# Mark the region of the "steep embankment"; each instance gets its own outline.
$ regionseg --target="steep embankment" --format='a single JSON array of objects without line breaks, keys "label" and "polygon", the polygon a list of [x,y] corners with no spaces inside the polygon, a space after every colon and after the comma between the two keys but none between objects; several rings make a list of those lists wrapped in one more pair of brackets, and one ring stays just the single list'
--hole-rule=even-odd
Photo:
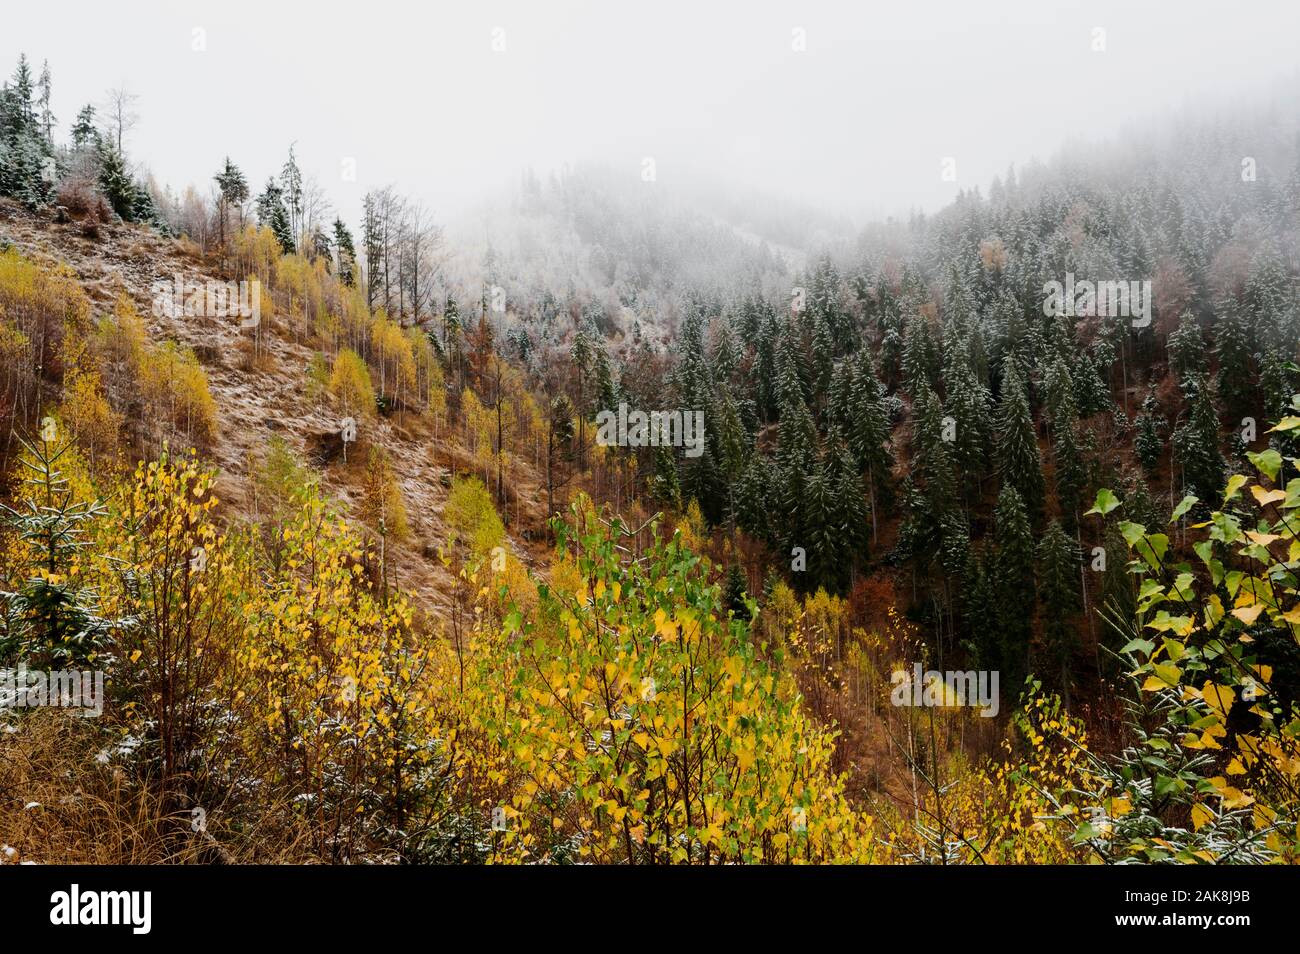
[{"label": "steep embankment", "polygon": [[[171,340],[193,349],[206,374],[218,417],[218,432],[206,455],[220,471],[216,489],[229,517],[252,516],[257,506],[249,471],[262,459],[272,435],[279,435],[319,473],[324,487],[350,512],[358,503],[367,445],[378,444],[385,449],[405,502],[411,534],[389,554],[390,575],[435,617],[447,606],[453,580],[436,555],[449,533],[443,517],[452,472],[463,472],[469,460],[452,428],[435,435],[429,424],[410,415],[373,418],[364,423],[346,462],[337,453],[322,461],[318,449],[336,444],[341,419],[327,398],[309,399],[308,368],[315,349],[295,337],[283,317],[289,309],[276,295],[275,318],[263,322],[257,361],[250,360],[250,332],[240,328],[238,320],[155,313],[153,287],[158,282],[221,280],[214,268],[174,241],[134,225],[100,225],[98,239],[87,238],[78,224],[61,224],[5,201],[0,204],[0,248],[9,243],[34,262],[70,266],[91,301],[95,318],[112,316],[119,295],[131,298],[155,342]],[[511,459],[508,495],[512,531],[541,528],[545,520],[544,491],[528,460]],[[524,547],[513,545],[525,563],[534,560]]]}]

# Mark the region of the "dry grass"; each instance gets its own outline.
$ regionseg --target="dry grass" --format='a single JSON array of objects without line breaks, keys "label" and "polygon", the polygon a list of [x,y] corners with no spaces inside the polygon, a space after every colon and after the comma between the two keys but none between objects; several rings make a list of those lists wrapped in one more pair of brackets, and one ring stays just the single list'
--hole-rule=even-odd
[{"label": "dry grass", "polygon": [[190,811],[166,813],[157,794],[134,779],[134,772],[115,764],[117,758],[102,760],[106,733],[93,722],[55,710],[35,710],[0,720],[0,863],[75,864],[165,864],[298,863],[312,860],[305,840],[281,829],[268,829],[268,820],[288,817],[273,806],[259,806],[251,828],[240,822],[231,830],[219,822],[236,817],[231,811],[207,810],[207,831],[195,831]]}]

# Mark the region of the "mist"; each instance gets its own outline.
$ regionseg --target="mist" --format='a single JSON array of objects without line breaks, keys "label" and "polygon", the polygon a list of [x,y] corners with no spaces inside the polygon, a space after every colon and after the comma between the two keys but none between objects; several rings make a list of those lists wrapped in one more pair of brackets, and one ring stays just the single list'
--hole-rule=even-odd
[{"label": "mist", "polygon": [[984,187],[1010,165],[1050,158],[1067,143],[1085,147],[1114,137],[1127,125],[1186,108],[1263,106],[1278,80],[1295,76],[1293,39],[1300,27],[1300,6],[1279,2],[1241,14],[1204,1],[1168,8],[1120,3],[1008,2],[995,13],[959,2],[876,5],[860,8],[824,3],[663,3],[632,7],[604,4],[460,3],[420,9],[408,3],[316,4],[309,8],[237,2],[77,4],[72,12],[31,5],[8,12],[17,29],[0,38],[0,58],[50,60],[60,136],[83,104],[102,101],[105,78],[138,94],[139,122],[126,138],[129,157],[147,157],[149,171],[179,192],[192,183],[205,192],[221,159],[220,130],[255,188],[280,169],[290,145],[344,218],[356,222],[365,191],[391,183],[447,220],[463,219],[483,200],[513,187],[525,169],[544,175],[570,163],[598,160],[666,187],[743,187],[861,223],[941,207],[964,188]]}]

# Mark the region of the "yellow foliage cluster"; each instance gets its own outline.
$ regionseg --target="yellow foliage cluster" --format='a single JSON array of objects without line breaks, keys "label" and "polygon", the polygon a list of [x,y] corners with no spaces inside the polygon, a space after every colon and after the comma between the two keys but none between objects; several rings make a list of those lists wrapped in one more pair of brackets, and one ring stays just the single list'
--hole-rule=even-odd
[{"label": "yellow foliage cluster", "polygon": [[398,541],[406,539],[410,532],[404,500],[385,451],[377,446],[372,446],[369,451],[359,514],[362,520],[374,528],[382,535]]},{"label": "yellow foliage cluster", "polygon": [[463,700],[467,723],[461,774],[476,781],[485,809],[496,817],[493,861],[696,862],[850,862],[876,859],[872,820],[847,804],[842,779],[829,770],[834,734],[811,723],[789,678],[758,659],[740,624],[720,611],[720,589],[707,583],[707,569],[684,559],[680,533],[631,566],[621,562],[615,545],[624,528],[579,508],[573,536],[562,530],[561,552],[575,557],[540,593],[535,611],[508,614],[500,630],[480,629],[474,649],[478,665]]},{"label": "yellow foliage cluster", "polygon": [[150,340],[144,322],[130,299],[122,295],[115,304],[114,322],[100,321],[94,340],[95,362],[103,366],[105,374],[111,375],[124,400],[137,400],[144,405],[140,422],[157,428],[155,447],[167,442],[203,448],[210,446],[217,433],[217,408],[208,386],[207,377],[192,349],[170,341],[158,345]]},{"label": "yellow foliage cluster", "polygon": [[29,423],[37,412],[41,380],[59,382],[63,373],[64,337],[80,337],[89,326],[90,303],[70,269],[65,266],[46,268],[29,261],[13,248],[0,252],[0,397],[21,422]]},{"label": "yellow foliage cluster", "polygon": [[343,413],[349,416],[371,416],[375,410],[375,396],[369,370],[364,360],[355,352],[345,347],[335,355],[329,382],[329,391],[334,397]]}]

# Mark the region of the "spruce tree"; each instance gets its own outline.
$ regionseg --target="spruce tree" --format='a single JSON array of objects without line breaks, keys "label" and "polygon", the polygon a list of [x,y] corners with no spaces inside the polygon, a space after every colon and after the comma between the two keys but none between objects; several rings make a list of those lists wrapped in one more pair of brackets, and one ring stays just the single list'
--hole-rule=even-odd
[{"label": "spruce tree", "polygon": [[912,436],[913,470],[924,487],[926,496],[935,512],[942,513],[957,505],[957,481],[953,461],[953,443],[946,439],[943,409],[937,396],[921,378],[918,384],[919,389],[913,411]]},{"label": "spruce tree", "polygon": [[1056,409],[1052,430],[1052,448],[1056,493],[1062,521],[1068,532],[1074,533],[1077,528],[1087,477],[1085,462],[1079,442],[1074,404],[1072,395],[1066,395]]},{"label": "spruce tree", "polygon": [[675,510],[680,510],[682,502],[681,489],[674,450],[666,444],[661,444],[654,448],[653,459],[653,474],[651,478],[651,487],[653,495],[658,499],[667,503]]},{"label": "spruce tree", "polygon": [[1142,405],[1142,411],[1137,420],[1137,433],[1134,446],[1136,455],[1144,470],[1149,476],[1154,475],[1163,453],[1164,443],[1161,433],[1166,423],[1160,413],[1153,394],[1148,393]]},{"label": "spruce tree", "polygon": [[279,243],[284,254],[291,254],[297,249],[289,216],[284,204],[284,191],[273,179],[269,179],[263,191],[256,199],[256,208],[260,225],[270,229]]},{"label": "spruce tree", "polygon": [[1015,488],[1007,484],[1000,493],[995,513],[994,589],[1001,614],[1001,639],[999,663],[1003,683],[1013,695],[1018,693],[1028,671],[1028,660],[1035,601],[1035,580],[1034,569],[1035,549],[1029,521],[1023,502]]},{"label": "spruce tree", "polygon": [[1008,363],[1003,379],[997,417],[998,471],[1004,485],[1013,488],[1029,514],[1036,514],[1042,502],[1044,484],[1039,451],[1033,422],[1025,389],[1018,370],[1014,363]]},{"label": "spruce tree", "polygon": [[1207,379],[1202,378],[1189,378],[1185,386],[1189,393],[1188,419],[1175,432],[1172,439],[1177,462],[1182,469],[1184,484],[1188,492],[1197,496],[1203,501],[1211,501],[1221,492],[1225,479],[1226,464],[1218,446],[1218,418]]},{"label": "spruce tree", "polygon": [[219,240],[224,246],[226,214],[230,207],[240,207],[249,198],[249,190],[247,182],[241,170],[226,156],[222,170],[213,177],[218,187],[218,208]]},{"label": "spruce tree", "polygon": [[1208,371],[1208,362],[1204,338],[1198,323],[1189,310],[1182,314],[1178,328],[1170,334],[1167,345],[1170,359],[1170,366],[1185,388],[1189,378],[1200,378]]},{"label": "spruce tree", "polygon": [[1072,660],[1079,646],[1078,635],[1071,621],[1080,609],[1079,575],[1080,569],[1078,547],[1057,520],[1049,523],[1039,549],[1041,572],[1041,595],[1044,618],[1043,632],[1046,651],[1051,664],[1058,675],[1060,688],[1068,707],[1072,682],[1070,670]]},{"label": "spruce tree", "polygon": [[1231,302],[1226,307],[1225,314],[1217,326],[1215,348],[1219,366],[1216,380],[1218,393],[1226,409],[1235,422],[1252,411],[1256,401],[1255,380],[1252,365],[1252,351],[1247,327],[1235,302]]},{"label": "spruce tree", "polygon": [[0,505],[0,512],[14,533],[26,544],[28,556],[20,587],[15,591],[0,592],[3,609],[0,626],[0,660],[17,658],[45,668],[56,669],[87,664],[106,651],[112,623],[102,618],[94,590],[79,583],[71,569],[78,553],[87,546],[86,533],[90,524],[106,514],[99,502],[75,502],[69,482],[57,465],[70,446],[42,439],[33,444],[22,442],[23,454],[18,460],[26,473],[23,483],[29,490],[18,507]]},{"label": "spruce tree", "polygon": [[338,259],[338,278],[345,286],[355,287],[356,253],[352,234],[340,217],[336,217],[333,226],[333,234],[334,246]]},{"label": "spruce tree", "polygon": [[136,187],[127,170],[123,156],[109,140],[102,140],[100,144],[99,159],[99,183],[101,192],[113,211],[125,221],[131,221],[136,203]]},{"label": "spruce tree", "polygon": [[805,548],[807,559],[807,572],[804,578],[796,580],[801,590],[809,593],[821,585],[831,592],[839,592],[842,588],[841,580],[845,570],[842,559],[843,539],[841,516],[837,511],[837,501],[834,487],[823,461],[819,461],[806,481],[801,505],[800,538],[791,544]]},{"label": "spruce tree", "polygon": [[74,149],[83,150],[97,146],[100,137],[95,117],[95,106],[87,104],[79,111],[71,132]]},{"label": "spruce tree", "polygon": [[848,420],[845,425],[847,442],[857,460],[860,471],[865,473],[874,540],[877,534],[878,510],[889,505],[892,498],[891,476],[893,460],[890,448],[891,432],[889,417],[868,351],[864,348],[860,351],[850,384]]}]

